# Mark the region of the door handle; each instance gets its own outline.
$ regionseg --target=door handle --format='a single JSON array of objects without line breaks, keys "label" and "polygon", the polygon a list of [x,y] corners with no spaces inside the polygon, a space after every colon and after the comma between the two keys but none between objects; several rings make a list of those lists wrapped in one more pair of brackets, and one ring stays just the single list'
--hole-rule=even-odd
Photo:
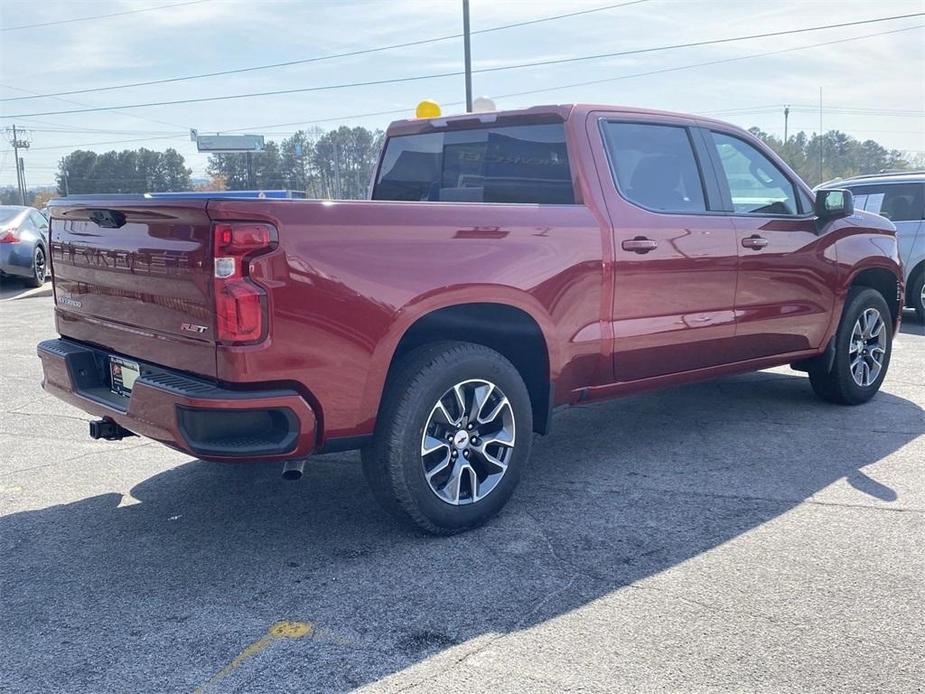
[{"label": "door handle", "polygon": [[768,245],[768,240],[756,234],[742,239],[741,243],[743,247],[755,250],[760,250]]},{"label": "door handle", "polygon": [[641,254],[647,253],[657,248],[659,242],[642,236],[638,236],[633,239],[624,240],[621,245],[622,249],[626,251],[632,251]]}]

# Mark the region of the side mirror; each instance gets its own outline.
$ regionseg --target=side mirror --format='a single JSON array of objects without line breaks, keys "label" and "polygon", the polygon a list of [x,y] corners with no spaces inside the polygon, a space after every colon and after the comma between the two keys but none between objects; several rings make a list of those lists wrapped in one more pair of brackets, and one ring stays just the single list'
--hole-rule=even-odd
[{"label": "side mirror", "polygon": [[816,192],[815,207],[815,215],[819,221],[827,221],[838,218],[850,216],[854,213],[854,208],[853,195],[849,190],[843,189],[837,189],[833,190],[820,190]]}]

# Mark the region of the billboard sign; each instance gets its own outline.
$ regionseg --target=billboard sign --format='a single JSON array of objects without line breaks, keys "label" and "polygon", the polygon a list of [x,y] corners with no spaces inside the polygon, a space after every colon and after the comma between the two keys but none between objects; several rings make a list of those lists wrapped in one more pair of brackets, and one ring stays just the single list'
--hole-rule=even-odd
[{"label": "billboard sign", "polygon": [[265,148],[264,136],[250,134],[240,135],[196,135],[197,148],[199,152],[262,152]]}]

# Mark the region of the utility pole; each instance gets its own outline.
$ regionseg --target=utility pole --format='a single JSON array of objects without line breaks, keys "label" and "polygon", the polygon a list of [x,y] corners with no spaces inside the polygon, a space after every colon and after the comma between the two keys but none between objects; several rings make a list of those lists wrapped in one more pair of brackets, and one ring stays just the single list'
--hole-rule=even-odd
[{"label": "utility pole", "polygon": [[68,173],[66,167],[63,171],[63,175],[65,191],[65,196],[66,198],[69,194],[69,190]]},{"label": "utility pole", "polygon": [[464,57],[465,67],[465,84],[466,106],[466,112],[471,113],[473,109],[472,88],[471,63],[470,36],[469,0],[462,0],[463,8]]},{"label": "utility pole", "polygon": [[30,143],[27,134],[21,130],[17,131],[15,123],[11,128],[7,129],[8,139],[14,150],[14,161],[17,171],[17,183],[21,204],[25,206],[25,200],[26,192],[25,188],[24,167],[23,161],[19,154],[19,149],[29,149]]},{"label": "utility pole", "polygon": [[784,144],[786,147],[788,140],[788,125],[790,108],[787,104],[784,109]]},{"label": "utility pole", "polygon": [[334,199],[342,199],[340,165],[339,146],[337,141],[333,142],[334,166]]},{"label": "utility pole", "polygon": [[18,149],[14,147],[14,165],[16,169],[17,181],[17,189],[20,197],[21,205],[25,206],[25,199],[23,182],[22,178],[21,159],[18,155]]},{"label": "utility pole", "polygon": [[20,178],[22,185],[21,194],[22,204],[25,205],[25,192],[27,189],[24,165],[24,161],[21,156],[18,161],[18,165],[20,172]]}]

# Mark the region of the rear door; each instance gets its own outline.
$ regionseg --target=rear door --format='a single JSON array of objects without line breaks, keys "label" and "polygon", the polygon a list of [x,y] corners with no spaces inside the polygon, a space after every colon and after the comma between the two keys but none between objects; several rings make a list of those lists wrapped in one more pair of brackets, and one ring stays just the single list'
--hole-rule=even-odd
[{"label": "rear door", "polygon": [[612,324],[615,338],[613,360],[615,381],[630,381],[718,365],[729,360],[728,348],[734,337],[734,304],[737,264],[734,228],[725,213],[712,210],[720,203],[715,178],[704,176],[689,121],[648,115],[637,119],[620,115],[598,114],[590,134],[604,140],[607,160],[598,168],[613,229],[614,252]]},{"label": "rear door", "polygon": [[739,271],[735,302],[736,324],[736,358],[740,360],[800,351],[820,347],[828,328],[835,300],[837,267],[832,250],[821,243],[809,194],[761,149],[734,132],[708,128],[703,133],[709,153],[713,159],[726,204],[736,229]]},{"label": "rear door", "polygon": [[855,186],[850,188],[854,196],[856,208],[884,216],[895,225],[898,246],[901,260],[907,275],[921,262],[925,259],[925,234],[922,230],[925,213],[925,183],[905,183],[883,182],[884,183]]},{"label": "rear door", "polygon": [[215,375],[215,316],[212,288],[211,222],[206,212],[207,200],[149,201],[136,199],[109,200],[103,198],[82,202],[63,201],[52,208],[50,234],[57,323],[60,335],[87,342],[129,357],[206,376]]}]

